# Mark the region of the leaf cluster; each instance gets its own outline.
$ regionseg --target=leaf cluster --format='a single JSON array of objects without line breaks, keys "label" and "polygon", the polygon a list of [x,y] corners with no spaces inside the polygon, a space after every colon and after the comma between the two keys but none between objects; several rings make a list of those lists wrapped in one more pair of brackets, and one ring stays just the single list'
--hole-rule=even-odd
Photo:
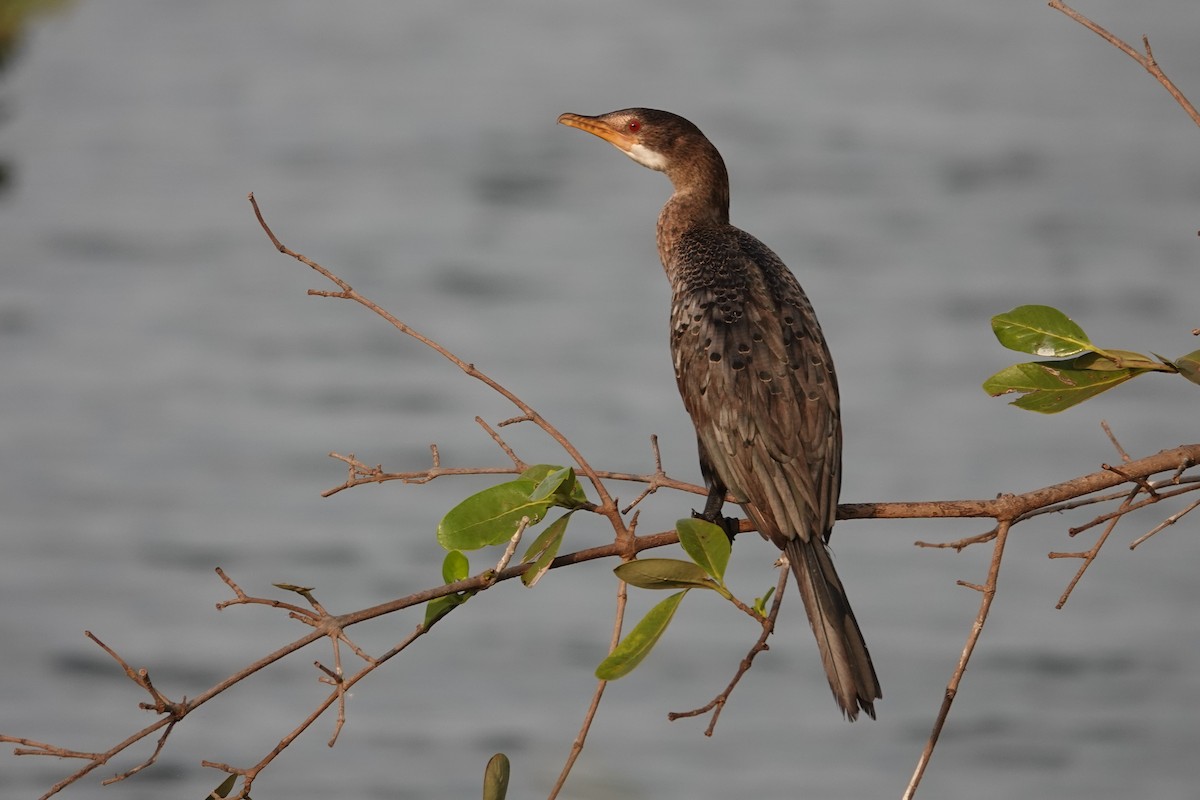
[{"label": "leaf cluster", "polygon": [[[527,549],[521,562],[534,564],[521,577],[523,583],[530,588],[545,574],[558,552],[573,512],[588,505],[589,501],[572,468],[549,465],[535,465],[525,470],[514,480],[492,486],[466,498],[448,512],[438,525],[437,540],[448,552],[443,562],[443,580],[447,585],[466,579],[470,574],[469,560],[464,552],[505,543],[519,531],[535,526],[555,507],[566,509],[566,513],[560,516],[541,533]],[[429,626],[475,594],[465,591],[433,599],[426,607],[425,626]]]},{"label": "leaf cluster", "polygon": [[[724,576],[731,550],[731,542],[723,529],[715,524],[696,518],[680,519],[675,526],[682,547],[691,560],[652,558],[629,561],[613,569],[617,577],[638,588],[657,590],[681,589],[653,607],[598,666],[595,673],[601,680],[615,680],[633,671],[646,657],[665,631],[686,594],[693,589],[708,589],[737,604],[736,600],[725,584]],[[760,618],[765,616],[765,605],[774,589],[755,600],[755,611]]]},{"label": "leaf cluster", "polygon": [[1046,305],[1022,305],[1004,314],[994,316],[991,321],[993,332],[1002,345],[1018,352],[1057,359],[1014,364],[994,374],[983,383],[983,389],[992,397],[1014,392],[1022,395],[1011,404],[1027,410],[1048,414],[1062,411],[1147,372],[1177,373],[1194,383],[1200,384],[1200,349],[1174,360],[1125,350],[1103,349],[1093,344],[1083,329],[1060,310]]}]

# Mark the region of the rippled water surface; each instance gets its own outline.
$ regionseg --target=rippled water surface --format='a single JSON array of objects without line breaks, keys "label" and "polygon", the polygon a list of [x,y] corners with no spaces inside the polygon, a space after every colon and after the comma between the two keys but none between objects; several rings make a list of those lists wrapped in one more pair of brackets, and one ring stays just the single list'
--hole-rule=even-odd
[{"label": "rippled water surface", "polygon": [[[195,696],[230,672],[304,632],[275,610],[212,607],[230,594],[212,570],[219,565],[251,593],[279,595],[270,582],[310,585],[330,610],[362,608],[439,582],[440,552],[431,534],[443,511],[488,480],[444,478],[426,486],[374,485],[320,499],[345,476],[331,450],[397,470],[424,469],[435,441],[445,466],[501,465],[505,458],[472,418],[500,422],[513,407],[357,306],[304,293],[329,284],[270,248],[244,197],[254,190],[279,236],[524,397],[603,469],[649,472],[654,432],[670,474],[698,480],[692,434],[677,397],[666,352],[667,291],[653,246],[654,217],[670,186],[594,139],[553,124],[563,110],[592,114],[632,105],[664,107],[695,120],[722,150],[733,177],[734,221],[764,239],[790,263],[813,298],[839,364],[847,434],[844,501],[986,497],[1061,481],[1118,459],[1098,424],[1104,418],[1136,456],[1196,439],[1196,387],[1152,375],[1058,417],[1034,417],[984,396],[978,383],[1012,358],[993,341],[987,318],[1024,302],[1060,305],[1103,344],[1175,355],[1194,349],[1200,299],[1200,132],[1144,70],[1042,2],[502,2],[498,3],[79,2],[32,25],[1,89],[0,155],[11,175],[0,200],[0,500],[4,530],[0,571],[0,730],[83,750],[106,749],[148,721],[139,692],[82,633],[90,629],[173,696]],[[955,580],[983,581],[989,553],[918,550],[911,542],[980,532],[979,523],[845,522],[834,540],[839,565],[872,648],[885,693],[877,722],[842,723],[831,701],[798,602],[707,740],[698,721],[666,722],[666,712],[700,705],[724,686],[755,633],[710,597],[689,598],[659,649],[633,676],[611,686],[565,797],[897,797],[907,781],[978,605]],[[992,617],[926,780],[926,797],[1178,798],[1195,796],[1198,721],[1196,522],[1190,517],[1131,554],[1125,545],[1164,516],[1150,512],[1123,525],[1063,611],[1052,608],[1077,564],[1046,559],[1046,552],[1084,547],[1064,532],[1083,518],[1040,518],[1014,533]],[[545,796],[568,752],[610,635],[614,586],[606,563],[551,574],[534,592],[506,585],[476,600],[355,691],[337,748],[324,746],[333,721],[323,719],[256,783],[255,798],[473,797],[487,756],[502,749],[514,760],[513,797]],[[199,798],[220,780],[199,761],[256,762],[324,695],[310,651],[258,677],[181,725],[153,770],[108,790],[97,781],[136,762],[117,760],[65,794],[66,798]],[[1200,98],[1200,59],[1192,0],[1094,1],[1081,9],[1132,41],[1148,33],[1160,62],[1185,90]],[[0,794],[33,798],[71,769],[61,761],[2,758]],[[773,581],[771,547],[747,541],[734,552],[733,583],[750,598]],[[641,531],[665,528],[699,500],[660,493],[644,506]],[[413,611],[355,633],[376,653],[403,637],[420,619]],[[504,432],[527,462],[565,459],[546,438],[516,426]],[[606,540],[601,523],[580,518],[571,531],[579,548]]]}]

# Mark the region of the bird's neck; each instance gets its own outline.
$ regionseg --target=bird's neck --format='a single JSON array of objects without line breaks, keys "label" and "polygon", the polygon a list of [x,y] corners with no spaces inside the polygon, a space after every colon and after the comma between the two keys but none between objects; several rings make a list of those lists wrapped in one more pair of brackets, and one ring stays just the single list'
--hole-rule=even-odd
[{"label": "bird's neck", "polygon": [[658,219],[657,232],[657,241],[660,258],[669,278],[671,278],[673,258],[677,243],[684,234],[695,228],[721,226],[729,223],[729,196],[727,184],[677,186],[675,192],[663,207]]}]

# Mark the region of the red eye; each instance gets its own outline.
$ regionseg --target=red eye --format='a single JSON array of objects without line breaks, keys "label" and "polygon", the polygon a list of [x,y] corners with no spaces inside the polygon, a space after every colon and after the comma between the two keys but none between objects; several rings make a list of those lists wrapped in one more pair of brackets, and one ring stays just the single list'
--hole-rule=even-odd
[{"label": "red eye", "polygon": [[637,119],[631,119],[627,124],[627,128],[629,132],[635,134],[639,132],[643,124]]}]

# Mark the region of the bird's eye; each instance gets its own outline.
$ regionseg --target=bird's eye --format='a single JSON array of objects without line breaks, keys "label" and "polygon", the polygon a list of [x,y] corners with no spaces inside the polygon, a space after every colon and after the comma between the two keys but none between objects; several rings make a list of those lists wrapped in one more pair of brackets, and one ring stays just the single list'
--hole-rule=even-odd
[{"label": "bird's eye", "polygon": [[627,124],[627,130],[631,133],[635,134],[639,132],[642,126],[641,121],[637,119],[630,119]]}]

